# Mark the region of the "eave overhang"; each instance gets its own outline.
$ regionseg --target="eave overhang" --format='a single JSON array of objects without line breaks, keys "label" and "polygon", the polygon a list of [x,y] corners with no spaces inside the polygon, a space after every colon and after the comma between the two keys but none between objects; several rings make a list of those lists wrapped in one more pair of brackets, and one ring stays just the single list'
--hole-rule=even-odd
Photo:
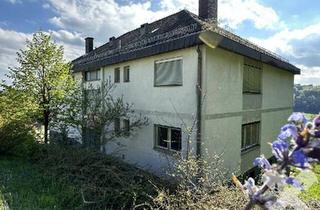
[{"label": "eave overhang", "polygon": [[[177,50],[192,47],[196,45],[205,44],[210,47],[217,47],[251,58],[287,71],[293,74],[300,74],[300,69],[296,67],[288,62],[261,50],[254,49],[240,42],[227,37],[213,31],[197,31],[184,35],[180,37],[160,42],[147,46],[126,51],[120,51],[104,56],[94,51],[89,55],[82,56],[72,62],[73,66],[73,72],[88,71],[95,70],[105,66],[142,58]],[[207,37],[206,41],[203,37]]]}]

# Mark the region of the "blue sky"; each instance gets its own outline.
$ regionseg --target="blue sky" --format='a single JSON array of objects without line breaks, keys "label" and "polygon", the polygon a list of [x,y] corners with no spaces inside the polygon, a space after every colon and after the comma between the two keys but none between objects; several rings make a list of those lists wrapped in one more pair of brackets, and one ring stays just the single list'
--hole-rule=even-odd
[{"label": "blue sky", "polygon": [[[199,0],[77,0],[0,0],[0,78],[3,79],[8,67],[16,65],[15,58],[15,52],[24,47],[25,40],[31,37],[34,32],[41,30],[52,33],[57,43],[64,45],[66,58],[70,61],[84,53],[84,36],[94,36],[96,47],[102,44],[112,36],[118,36],[141,25],[142,23],[154,21],[183,9],[187,9],[197,14]],[[289,61],[302,69],[302,75],[297,77],[295,82],[305,84],[320,84],[320,1],[310,0],[219,0],[219,18],[221,26],[228,27],[231,31],[289,59]]]}]

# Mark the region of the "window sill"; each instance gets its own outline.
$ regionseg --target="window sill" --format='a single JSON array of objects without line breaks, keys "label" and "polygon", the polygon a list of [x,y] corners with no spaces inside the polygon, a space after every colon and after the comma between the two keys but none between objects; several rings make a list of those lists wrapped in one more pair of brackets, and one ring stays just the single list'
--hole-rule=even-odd
[{"label": "window sill", "polygon": [[175,87],[184,86],[181,84],[174,84],[170,85],[154,85],[154,87]]},{"label": "window sill", "polygon": [[89,82],[100,81],[100,79],[95,79],[97,80],[85,80],[85,82]]},{"label": "window sill", "polygon": [[256,150],[260,148],[260,144],[254,144],[256,145],[252,145],[246,148],[242,149],[241,150],[241,155],[244,155],[248,153]]},{"label": "window sill", "polygon": [[260,92],[243,92],[244,95],[262,95],[262,93]]},{"label": "window sill", "polygon": [[158,152],[164,153],[170,155],[180,154],[181,152],[182,151],[178,151],[165,148],[161,147],[155,146],[153,149]]}]

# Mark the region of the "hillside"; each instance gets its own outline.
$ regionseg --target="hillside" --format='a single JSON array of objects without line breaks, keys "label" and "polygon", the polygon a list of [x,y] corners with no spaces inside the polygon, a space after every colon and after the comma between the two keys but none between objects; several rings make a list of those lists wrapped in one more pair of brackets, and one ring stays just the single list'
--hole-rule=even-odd
[{"label": "hillside", "polygon": [[320,86],[306,85],[302,85],[298,84],[294,86],[294,111],[297,112],[302,112],[314,114],[318,114],[320,111]]}]

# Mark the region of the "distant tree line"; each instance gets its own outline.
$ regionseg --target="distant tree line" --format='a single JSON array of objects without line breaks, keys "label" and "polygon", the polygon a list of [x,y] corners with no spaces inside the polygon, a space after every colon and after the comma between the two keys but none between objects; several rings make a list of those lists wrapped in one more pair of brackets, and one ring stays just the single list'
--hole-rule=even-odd
[{"label": "distant tree line", "polygon": [[314,114],[318,114],[320,111],[320,86],[306,85],[302,85],[298,84],[294,86],[294,111],[297,112],[302,112]]}]

